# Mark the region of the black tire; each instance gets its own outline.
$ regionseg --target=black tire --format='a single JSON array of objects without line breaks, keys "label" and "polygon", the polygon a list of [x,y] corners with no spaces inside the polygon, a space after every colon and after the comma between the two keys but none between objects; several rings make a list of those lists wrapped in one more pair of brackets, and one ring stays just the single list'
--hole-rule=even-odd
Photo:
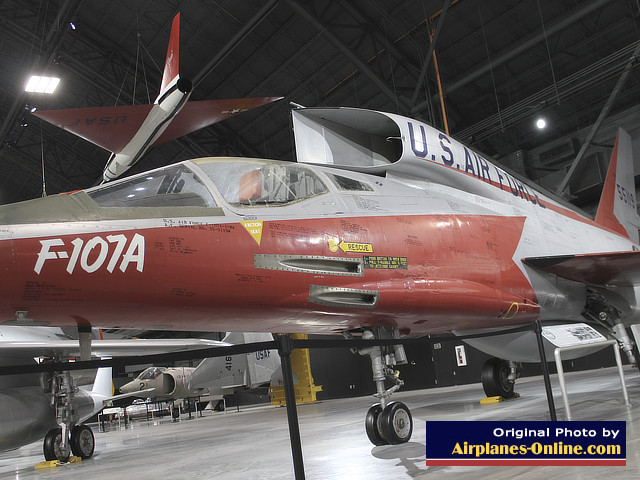
[{"label": "black tire", "polygon": [[510,398],[514,396],[514,382],[511,382],[507,379],[510,372],[509,361],[496,358],[491,358],[484,363],[481,374],[481,380],[485,394],[489,397],[500,396],[504,398]]},{"label": "black tire", "polygon": [[84,424],[82,425],[78,425],[73,428],[71,434],[71,449],[74,455],[83,459],[88,459],[93,455],[95,446],[95,440],[94,435],[90,427]]},{"label": "black tire", "polygon": [[387,441],[380,436],[379,425],[380,415],[382,412],[382,407],[378,404],[374,404],[368,411],[366,415],[365,422],[365,429],[368,437],[372,444],[378,446],[387,444]]},{"label": "black tire", "polygon": [[70,456],[70,448],[63,449],[61,448],[62,440],[62,428],[56,428],[48,431],[45,437],[43,449],[45,460],[49,461],[53,461],[57,460],[63,462],[67,462]]},{"label": "black tire", "polygon": [[413,427],[413,423],[411,414],[408,408],[402,402],[393,402],[387,405],[380,416],[379,428],[381,436],[386,440],[388,444],[396,445],[408,442],[411,438]]}]

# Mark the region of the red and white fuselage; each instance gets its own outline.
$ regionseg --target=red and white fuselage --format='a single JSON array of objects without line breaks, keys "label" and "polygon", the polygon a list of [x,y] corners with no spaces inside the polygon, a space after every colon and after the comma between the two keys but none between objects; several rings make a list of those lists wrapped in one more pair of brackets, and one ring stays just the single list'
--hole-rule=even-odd
[{"label": "red and white fuselage", "polygon": [[[368,166],[314,166],[298,163],[228,158],[189,161],[84,191],[0,207],[0,320],[6,323],[190,330],[334,333],[372,326],[395,326],[405,335],[521,324],[535,320],[581,320],[590,284],[614,282],[618,303],[626,302],[628,319],[637,312],[633,274],[627,269],[617,276],[599,270],[583,282],[567,272],[547,271],[531,259],[571,256],[575,262],[608,262],[610,252],[619,252],[635,266],[637,244],[624,234],[602,226],[548,197],[438,131],[434,145],[428,143],[433,130],[410,119],[368,111],[355,119],[361,130],[356,136],[345,126],[338,128],[345,145],[329,144],[326,149],[353,163],[357,158],[348,145],[363,152],[362,129],[367,130],[371,167],[378,175],[355,172]],[[314,119],[311,109],[304,120],[310,129]],[[305,150],[297,137],[299,162]],[[426,143],[416,142],[424,130]],[[323,127],[326,140],[333,134]]]}]

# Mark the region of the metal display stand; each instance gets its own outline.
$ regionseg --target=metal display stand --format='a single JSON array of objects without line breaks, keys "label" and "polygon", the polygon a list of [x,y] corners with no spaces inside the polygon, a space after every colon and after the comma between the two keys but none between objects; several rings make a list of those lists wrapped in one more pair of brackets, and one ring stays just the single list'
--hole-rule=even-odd
[{"label": "metal display stand", "polygon": [[567,420],[572,420],[570,408],[562,364],[561,354],[564,352],[576,350],[581,350],[587,348],[600,348],[606,345],[611,345],[613,347],[620,379],[623,397],[625,405],[630,406],[630,404],[627,392],[618,344],[616,340],[609,340],[601,342],[556,348],[554,352],[555,359],[561,391],[567,418]]}]

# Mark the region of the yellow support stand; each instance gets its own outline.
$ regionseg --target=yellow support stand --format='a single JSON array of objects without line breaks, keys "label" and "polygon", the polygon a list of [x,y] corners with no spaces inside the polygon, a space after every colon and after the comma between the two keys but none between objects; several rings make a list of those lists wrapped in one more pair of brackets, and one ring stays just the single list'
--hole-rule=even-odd
[{"label": "yellow support stand", "polygon": [[[316,394],[318,391],[322,391],[322,386],[315,386],[311,371],[309,349],[294,349],[291,354],[292,369],[297,376],[298,382],[294,387],[296,403],[312,403],[317,401]],[[286,404],[284,390],[284,386],[270,387],[271,405],[283,406]],[[309,336],[305,334],[291,334],[291,339],[297,339],[306,340]]]}]

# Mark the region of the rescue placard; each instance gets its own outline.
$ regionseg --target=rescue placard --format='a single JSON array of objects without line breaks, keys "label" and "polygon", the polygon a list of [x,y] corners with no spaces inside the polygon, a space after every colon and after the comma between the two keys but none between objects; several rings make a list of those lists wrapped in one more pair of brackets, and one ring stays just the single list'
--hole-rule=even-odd
[{"label": "rescue placard", "polygon": [[346,253],[350,252],[363,253],[373,253],[373,248],[372,244],[367,243],[363,243],[347,242],[343,241],[339,243],[339,247],[342,251]]},{"label": "rescue placard", "polygon": [[364,264],[364,268],[369,269],[407,269],[407,258],[405,257],[374,256],[363,256]]}]

